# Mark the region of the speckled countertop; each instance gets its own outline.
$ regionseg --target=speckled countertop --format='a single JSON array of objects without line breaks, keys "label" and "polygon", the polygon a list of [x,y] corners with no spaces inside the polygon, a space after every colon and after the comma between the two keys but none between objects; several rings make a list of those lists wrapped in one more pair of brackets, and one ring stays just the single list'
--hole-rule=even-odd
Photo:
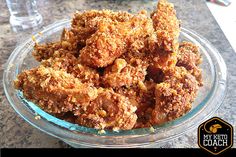
[{"label": "speckled countertop", "polygon": [[[182,21],[182,25],[187,28],[194,30],[209,40],[219,51],[223,57],[227,65],[228,71],[228,90],[227,95],[222,105],[215,115],[220,117],[227,121],[236,127],[236,62],[236,55],[218,25],[209,11],[204,1],[205,0],[171,0],[176,6],[178,16]],[[61,148],[69,147],[68,145],[61,141],[44,133],[33,127],[21,118],[13,109],[8,102],[4,94],[2,82],[0,85],[0,147],[38,147]],[[156,5],[156,1],[146,0],[133,0],[129,1],[125,0],[80,0],[75,1],[75,0],[68,1],[58,0],[52,1],[40,0],[38,3],[38,8],[44,19],[44,26],[45,26],[61,19],[68,18],[72,15],[75,10],[96,9],[101,9],[103,8],[117,10],[126,10],[130,12],[135,12],[141,9],[141,8],[151,10]],[[32,31],[18,33],[12,32],[9,23],[9,13],[4,0],[0,0],[0,71],[1,81],[5,64],[9,56],[18,43],[28,37],[29,37]],[[169,142],[164,144],[162,147],[171,148],[197,147],[197,128],[194,131],[188,132],[182,136]],[[37,32],[37,29],[33,31]]]}]

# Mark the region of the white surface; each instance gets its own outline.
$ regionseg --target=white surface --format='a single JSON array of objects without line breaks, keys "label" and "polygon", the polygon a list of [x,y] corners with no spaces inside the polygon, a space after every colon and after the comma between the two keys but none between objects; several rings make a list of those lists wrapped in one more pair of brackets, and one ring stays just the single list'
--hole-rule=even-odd
[{"label": "white surface", "polygon": [[222,6],[218,5],[208,2],[207,1],[207,5],[210,10],[221,28],[234,50],[235,52],[236,50],[236,0],[231,0],[232,3],[227,7]]}]

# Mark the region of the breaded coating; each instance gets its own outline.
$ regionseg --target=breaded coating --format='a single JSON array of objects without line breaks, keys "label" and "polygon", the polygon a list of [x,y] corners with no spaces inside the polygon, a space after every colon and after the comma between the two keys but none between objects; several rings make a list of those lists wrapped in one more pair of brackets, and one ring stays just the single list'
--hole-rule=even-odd
[{"label": "breaded coating", "polygon": [[202,85],[202,75],[201,70],[198,66],[202,61],[202,59],[199,50],[198,46],[197,46],[190,42],[184,42],[180,43],[180,44],[178,56],[178,61],[176,65],[179,66],[185,67],[193,76],[195,76],[199,83],[199,85]]},{"label": "breaded coating", "polygon": [[133,15],[126,12],[118,11],[120,12],[115,12],[108,10],[100,10],[102,11],[96,10],[89,10],[91,11],[77,12],[75,13],[72,21],[71,28],[71,29],[68,33],[68,35],[70,31],[71,34],[73,34],[72,39],[75,35],[77,43],[80,45],[84,45],[86,44],[86,40],[90,38],[92,34],[94,34],[98,29],[99,24],[102,20],[106,19],[109,21],[120,22],[124,22],[129,20]]},{"label": "breaded coating", "polygon": [[90,11],[80,12],[76,12],[73,18],[71,26],[71,29],[64,29],[61,36],[61,41],[53,43],[41,44],[37,44],[35,45],[35,49],[33,53],[33,56],[37,59],[35,60],[41,61],[45,59],[48,59],[55,56],[61,55],[65,53],[70,53],[71,50],[74,55],[79,55],[79,51],[84,47],[87,39],[91,37],[91,35],[95,33],[97,31],[99,22],[102,20],[106,20],[106,19],[111,21],[120,22],[128,21],[133,15],[126,12],[115,12],[108,10],[104,10],[100,11],[96,10],[92,10]]},{"label": "breaded coating", "polygon": [[153,108],[154,110],[155,104],[155,87],[156,83],[152,81],[144,81],[146,82],[139,81],[139,82],[136,86],[132,86],[128,88],[124,87],[116,88],[115,91],[116,92],[127,97],[132,104],[137,107],[136,113],[138,117],[137,121],[134,127],[134,128],[138,128],[149,127],[151,126],[150,121],[149,123],[151,116]]},{"label": "breaded coating", "polygon": [[183,42],[179,44],[178,39],[180,32],[180,23],[176,16],[176,12],[173,5],[166,0],[159,0],[156,11],[155,9],[149,16],[145,9],[134,15],[127,12],[115,12],[108,10],[93,10],[75,13],[71,23],[71,27],[63,30],[59,41],[42,44],[36,43],[32,54],[40,64],[38,67],[20,73],[14,83],[16,89],[22,91],[25,98],[33,102],[47,112],[58,118],[87,127],[104,130],[102,129],[125,130],[156,126],[178,118],[188,112],[191,108],[199,87],[203,85],[202,76],[202,72],[199,66],[202,59],[198,47],[193,43],[187,42]]},{"label": "breaded coating", "polygon": [[[175,67],[177,61],[178,47],[179,47],[178,40],[180,30],[180,26],[179,21],[176,16],[176,12],[172,3],[167,2],[167,0],[160,0],[157,6],[157,10],[152,13],[151,16],[153,23],[154,28],[156,33],[149,37],[148,42],[148,47],[151,52],[152,52],[151,59],[151,69],[156,69],[156,74],[160,73],[160,69],[163,72],[167,70]],[[151,71],[154,72],[153,70]]]},{"label": "breaded coating", "polygon": [[148,46],[151,53],[148,56],[150,65],[155,67],[156,69],[160,69],[164,71],[172,68],[175,67],[175,66],[177,62],[177,51],[170,53],[164,50],[160,49],[156,43],[157,43],[157,39],[159,38],[154,35],[153,35],[149,37],[148,43],[149,41]]},{"label": "breaded coating", "polygon": [[102,89],[99,92],[98,97],[94,100],[85,108],[81,108],[74,112],[77,117],[76,122],[81,125],[98,129],[108,129],[127,130],[132,129],[135,124],[137,119],[137,114],[136,116],[135,112],[137,108],[131,104],[129,100],[126,97],[119,94],[115,93],[111,90],[105,89],[106,90]]},{"label": "breaded coating", "polygon": [[96,86],[99,86],[100,82],[100,78],[99,74],[96,69],[94,69],[80,63],[80,62],[74,55],[70,54],[67,54],[62,57],[58,58],[50,58],[41,62],[41,66],[42,65],[46,67],[50,67],[54,69],[55,70],[61,70],[66,72],[72,75],[76,78],[77,78],[83,83],[90,83]]},{"label": "breaded coating", "polygon": [[97,89],[92,86],[88,84],[82,84],[80,80],[67,73],[63,71],[58,71],[51,68],[46,68],[43,66],[38,66],[40,67],[25,71],[18,75],[17,80],[13,83],[15,83],[15,88],[22,91],[24,96],[28,99],[39,105],[42,109],[50,113],[58,113],[72,111],[76,107],[88,103],[97,97]]},{"label": "breaded coating", "polygon": [[180,25],[179,21],[176,16],[176,12],[174,8],[174,5],[166,0],[159,0],[157,7],[157,11],[154,11],[151,15],[153,22],[154,29],[156,30],[157,36],[157,43],[160,49],[162,49],[166,51],[166,52],[170,52],[172,53],[178,51],[178,40],[180,29]]},{"label": "breaded coating", "polygon": [[109,20],[104,20],[99,23],[98,29],[86,42],[86,46],[80,51],[80,55],[81,61],[85,64],[89,66],[96,67],[105,67],[113,63],[115,59],[119,57],[126,52],[130,45],[136,41],[141,39],[149,34],[153,31],[152,22],[147,18],[145,14],[140,13],[140,14],[133,16],[129,21],[123,22],[116,22]]},{"label": "breaded coating", "polygon": [[79,43],[77,35],[71,30],[73,28],[69,29],[64,28],[61,35],[61,39],[59,40],[64,41],[65,41],[69,42],[74,50],[78,52],[77,53],[86,45]]},{"label": "breaded coating", "polygon": [[42,60],[41,62],[41,66],[42,65],[46,67],[50,67],[54,69],[55,70],[60,70],[70,73],[73,71],[74,65],[75,67],[78,63],[78,59],[73,55],[68,53],[69,54],[66,54],[62,57],[50,58],[46,60]]},{"label": "breaded coating", "polygon": [[77,51],[76,50],[72,45],[72,44],[67,41],[57,41],[59,42],[55,42],[43,44],[35,44],[34,48],[34,52],[33,50],[32,54],[37,61],[41,62],[43,60],[51,58],[62,57],[68,53],[75,55]]},{"label": "breaded coating", "polygon": [[141,60],[136,62],[132,64],[128,64],[124,59],[119,59],[118,57],[111,66],[106,68],[104,74],[103,80],[106,87],[119,87],[124,86],[129,87],[129,86],[137,84],[140,81],[144,81],[146,74],[147,64],[145,69],[145,65],[140,64]]},{"label": "breaded coating", "polygon": [[164,69],[168,69],[174,67],[177,61],[177,56],[179,44],[178,45],[178,40],[180,29],[180,25],[179,21],[176,16],[176,12],[172,3],[170,3],[165,0],[160,0],[157,6],[157,10],[152,13],[151,16],[152,21],[153,25],[153,29],[152,32],[145,36],[145,40],[139,40],[134,42],[129,52],[126,56],[130,58],[132,57],[137,58],[141,58],[147,61],[148,60],[155,68]]},{"label": "breaded coating", "polygon": [[163,82],[156,85],[155,90],[155,96],[156,102],[154,110],[152,112],[152,116],[151,123],[154,125],[158,124],[158,125],[177,118],[181,116],[187,112],[191,109],[191,104],[196,96],[197,91],[199,87],[197,81],[194,76],[189,73],[185,68],[181,67],[176,67],[176,68],[169,71],[166,74]]}]

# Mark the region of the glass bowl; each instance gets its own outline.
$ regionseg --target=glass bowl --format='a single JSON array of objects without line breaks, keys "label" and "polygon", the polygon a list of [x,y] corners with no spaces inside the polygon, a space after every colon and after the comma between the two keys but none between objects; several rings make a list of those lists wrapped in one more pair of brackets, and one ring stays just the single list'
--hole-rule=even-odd
[{"label": "glass bowl", "polygon": [[[133,130],[116,132],[106,130],[106,134],[99,134],[98,130],[77,125],[78,124],[73,124],[57,118],[43,111],[33,103],[24,99],[21,92],[15,89],[14,90],[13,82],[18,74],[23,70],[29,69],[38,65],[39,63],[33,58],[32,54],[34,43],[33,39],[29,39],[18,46],[12,53],[8,60],[4,73],[3,81],[5,93],[8,100],[17,113],[33,126],[46,133],[60,139],[74,147],[86,146],[87,147],[143,147],[150,146],[153,144],[158,145],[173,139],[197,127],[217,110],[220,106],[224,98],[226,90],[227,70],[224,61],[217,50],[205,39],[196,33],[183,27],[180,34],[180,41],[191,41],[199,46],[203,60],[201,66],[203,73],[204,86],[200,88],[196,100],[194,101],[192,109],[185,115],[173,121],[164,124],[160,126],[154,126],[155,132],[151,131],[150,128],[134,129]],[[58,40],[64,27],[68,28],[70,25],[70,20],[63,20],[46,27],[42,30],[40,34],[35,34],[35,39],[40,43]],[[39,115],[41,119],[34,118]]]}]

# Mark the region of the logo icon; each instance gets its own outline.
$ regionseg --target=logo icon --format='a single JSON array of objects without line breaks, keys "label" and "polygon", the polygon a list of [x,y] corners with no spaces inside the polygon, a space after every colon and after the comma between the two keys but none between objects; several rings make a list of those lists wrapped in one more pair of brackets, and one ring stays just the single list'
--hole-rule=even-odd
[{"label": "logo icon", "polygon": [[[211,126],[210,127],[208,132],[206,128],[205,130],[206,132],[211,133],[217,133],[218,129],[223,127],[219,124],[215,124]],[[205,126],[205,125],[204,124],[204,126]]]},{"label": "logo icon", "polygon": [[217,155],[228,149],[232,147],[233,143],[233,129],[232,125],[231,125],[220,118],[216,117],[213,117],[200,125],[198,128],[198,143],[199,147],[215,155]]}]

